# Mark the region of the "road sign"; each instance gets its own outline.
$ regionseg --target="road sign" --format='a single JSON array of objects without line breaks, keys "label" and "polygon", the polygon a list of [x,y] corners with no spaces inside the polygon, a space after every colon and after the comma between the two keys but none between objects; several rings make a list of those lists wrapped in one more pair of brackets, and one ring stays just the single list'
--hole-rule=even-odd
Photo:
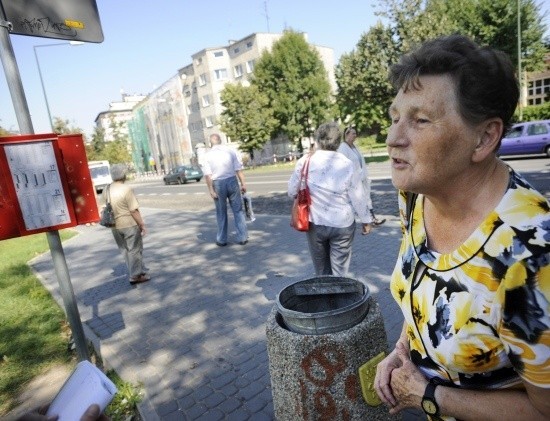
[{"label": "road sign", "polygon": [[23,35],[77,41],[101,43],[104,39],[97,7],[96,0],[0,0],[0,6],[4,14],[4,19],[11,23],[12,27],[9,33]]}]

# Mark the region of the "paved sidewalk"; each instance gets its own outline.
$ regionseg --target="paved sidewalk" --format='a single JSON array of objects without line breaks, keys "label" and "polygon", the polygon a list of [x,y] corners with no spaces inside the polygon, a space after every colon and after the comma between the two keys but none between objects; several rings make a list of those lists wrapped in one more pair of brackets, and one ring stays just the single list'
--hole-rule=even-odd
[{"label": "paved sidewalk", "polygon": [[[146,396],[140,407],[144,420],[270,420],[274,418],[266,347],[265,322],[275,302],[276,294],[287,285],[312,276],[312,267],[304,234],[294,231],[287,216],[257,215],[256,221],[248,224],[250,240],[246,246],[237,245],[230,234],[228,247],[215,246],[215,219],[213,211],[207,214],[142,208],[148,229],[143,254],[153,280],[130,287],[123,261],[109,230],[98,225],[78,228],[81,234],[64,243],[64,251],[85,332],[95,342],[106,365],[115,369],[124,380],[143,383]],[[389,279],[399,247],[400,230],[397,218],[388,215],[388,221],[367,236],[355,235],[351,268],[352,275],[366,281],[382,310],[389,343],[392,347],[400,333],[402,317],[389,292]],[[62,305],[51,257],[48,253],[33,260],[31,265],[58,302]]]}]

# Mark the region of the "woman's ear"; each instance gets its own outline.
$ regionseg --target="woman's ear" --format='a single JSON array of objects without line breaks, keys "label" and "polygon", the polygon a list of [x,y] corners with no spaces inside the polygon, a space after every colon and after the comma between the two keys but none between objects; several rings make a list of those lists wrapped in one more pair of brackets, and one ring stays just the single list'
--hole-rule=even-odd
[{"label": "woman's ear", "polygon": [[500,143],[504,127],[502,120],[499,118],[492,118],[480,124],[478,133],[479,135],[472,159],[476,162],[482,161],[490,154],[495,152]]}]

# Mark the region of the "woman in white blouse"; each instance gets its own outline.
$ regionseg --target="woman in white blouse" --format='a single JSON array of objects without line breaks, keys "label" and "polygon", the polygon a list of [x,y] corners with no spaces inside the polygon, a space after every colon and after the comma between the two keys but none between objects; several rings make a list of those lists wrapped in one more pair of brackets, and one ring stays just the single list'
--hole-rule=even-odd
[{"label": "woman in white blouse", "polygon": [[306,155],[299,159],[288,183],[288,194],[292,197],[297,196],[302,168],[310,160],[307,181],[311,196],[310,217],[310,227],[307,233],[308,244],[316,275],[327,275],[346,276],[350,265],[352,243],[355,231],[355,217],[362,223],[362,234],[368,234],[371,230],[372,218],[367,209],[367,201],[363,191],[360,172],[355,171],[353,163],[343,155],[337,152],[340,142],[341,132],[337,123],[332,122],[321,125],[315,133],[315,153]]},{"label": "woman in white blouse", "polygon": [[357,133],[355,128],[349,125],[344,132],[344,141],[339,145],[338,152],[343,154],[354,163],[355,170],[360,173],[364,192],[367,200],[367,207],[373,220],[373,225],[382,225],[387,219],[377,219],[374,213],[371,196],[370,180],[368,177],[368,170],[362,155],[354,144],[357,137]]}]

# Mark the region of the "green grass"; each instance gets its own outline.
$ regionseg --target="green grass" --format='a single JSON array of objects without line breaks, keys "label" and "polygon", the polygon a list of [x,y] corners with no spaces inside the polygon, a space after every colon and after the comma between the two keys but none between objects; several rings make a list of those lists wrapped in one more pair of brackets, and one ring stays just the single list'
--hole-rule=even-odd
[{"label": "green grass", "polygon": [[[76,356],[68,350],[70,332],[64,313],[55,300],[34,275],[26,262],[49,249],[46,234],[35,235],[0,241],[0,304],[0,370],[0,418],[14,408],[18,404],[17,399],[27,383],[53,366],[62,365],[76,366]],[[113,421],[126,420],[136,413],[136,406],[142,398],[141,386],[135,386],[120,379],[112,369],[107,374],[117,385],[119,391],[106,411]],[[62,241],[78,234],[72,230],[64,230],[60,232]],[[91,358],[100,359],[96,354]]]},{"label": "green grass", "polygon": [[[0,241],[0,298],[0,379],[0,414],[8,411],[15,406],[17,397],[25,384],[53,365],[71,362],[72,356],[67,352],[68,336],[64,313],[51,296],[33,274],[27,263],[33,257],[48,250],[46,233]],[[75,231],[65,230],[60,233],[62,240],[77,235]]]}]

